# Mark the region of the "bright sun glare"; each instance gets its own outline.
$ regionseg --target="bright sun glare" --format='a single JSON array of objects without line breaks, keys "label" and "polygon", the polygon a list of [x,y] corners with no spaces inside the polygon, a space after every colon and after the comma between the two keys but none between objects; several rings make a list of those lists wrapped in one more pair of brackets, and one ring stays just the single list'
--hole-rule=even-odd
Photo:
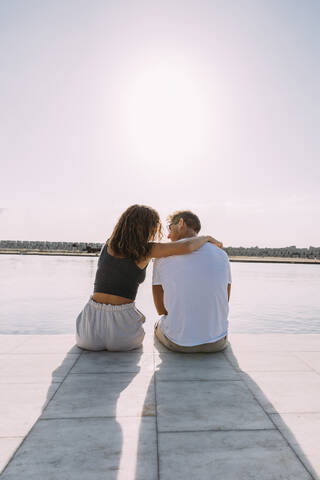
[{"label": "bright sun glare", "polygon": [[195,80],[188,72],[184,72],[167,65],[161,64],[148,69],[137,76],[130,89],[129,95],[126,100],[127,125],[129,140],[135,154],[144,160],[152,159],[157,161],[175,163],[191,162],[205,150],[207,141],[207,134],[206,111],[200,85]]}]

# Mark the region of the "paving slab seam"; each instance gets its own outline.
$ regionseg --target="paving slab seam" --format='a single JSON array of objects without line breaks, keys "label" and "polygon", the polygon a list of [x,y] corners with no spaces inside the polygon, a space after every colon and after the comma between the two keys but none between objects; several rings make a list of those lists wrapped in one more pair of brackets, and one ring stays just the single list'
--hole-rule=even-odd
[{"label": "paving slab seam", "polygon": [[317,374],[316,375],[320,376],[320,371],[314,370],[311,366],[310,368],[312,369],[313,373]]},{"label": "paving slab seam", "polygon": [[[300,354],[307,353],[318,353],[316,352],[306,351],[302,351],[298,350],[300,351],[292,351],[290,355],[296,358],[304,363],[310,368],[312,368],[307,362],[307,361],[300,357]],[[319,335],[319,342],[320,340],[320,333]]]},{"label": "paving slab seam", "polygon": [[154,351],[153,354],[153,362],[154,368],[153,366],[154,372],[153,377],[154,387],[154,391],[155,411],[155,416],[156,444],[157,464],[157,479],[160,480],[160,465],[159,444],[159,427],[158,423],[157,406],[157,387],[156,370],[155,372],[156,366],[156,361],[155,357],[156,353]]},{"label": "paving slab seam", "polygon": [[95,419],[110,419],[131,418],[143,418],[154,417],[157,415],[123,415],[115,414],[117,415],[95,416],[90,416],[80,417],[76,416],[68,417],[44,417],[40,416],[37,421],[56,420],[74,420]]},{"label": "paving slab seam", "polygon": [[[62,385],[67,377],[70,370],[66,374],[61,382],[52,382],[52,380],[51,379],[51,383],[60,383],[60,384],[50,400],[48,402],[46,406],[42,411],[41,415],[36,419],[32,427],[31,428],[23,438],[22,442],[19,445],[13,452],[9,460],[3,469],[0,475],[0,477],[3,475],[13,459],[14,459],[15,455],[17,452],[23,445],[35,427],[39,420],[41,416],[51,402],[52,400],[60,389]],[[80,353],[71,368],[77,363],[82,354],[83,353]]]},{"label": "paving slab seam", "polygon": [[[315,369],[312,365],[310,365],[307,361],[300,357],[299,356],[298,354],[293,355],[300,361],[302,361],[311,371],[315,373],[319,376],[320,375],[320,371]],[[313,352],[305,352],[308,353],[315,353]],[[302,351],[301,353],[303,353]]]},{"label": "paving slab seam", "polygon": [[182,382],[189,383],[193,382],[200,383],[198,382],[207,383],[218,383],[243,382],[243,380],[241,379],[181,379],[183,380],[175,379],[158,379],[158,382],[165,383],[184,383]]},{"label": "paving slab seam", "polygon": [[221,428],[215,429],[216,428],[211,429],[189,430],[160,430],[159,433],[162,434],[178,434],[191,433],[212,432],[243,432],[255,432],[268,431],[272,431],[279,430],[275,427],[273,428],[271,427],[269,428],[263,428],[249,429],[243,428],[245,429],[238,428],[240,429],[225,429]]},{"label": "paving slab seam", "polygon": [[[7,463],[0,474],[0,479],[2,476],[5,472],[7,468],[13,459],[14,459],[15,455],[20,448],[24,443],[26,439],[29,435],[35,426],[38,420],[39,419],[37,419],[34,424],[29,431],[24,437],[16,437],[17,438],[22,438],[22,440],[20,444],[15,449],[12,453]],[[16,438],[15,437],[11,437],[14,438]],[[9,438],[8,436],[7,438]]]},{"label": "paving slab seam", "polygon": [[139,377],[142,376],[150,377],[150,373],[146,372],[142,372],[135,370],[136,371],[124,370],[120,371],[122,372],[116,371],[108,371],[110,370],[103,372],[84,372],[86,371],[80,372],[70,372],[69,374],[70,376],[77,375],[100,375],[117,374],[121,375],[123,374],[125,375],[129,373],[135,373],[139,374]]},{"label": "paving slab seam", "polygon": [[[48,382],[44,380],[42,381],[26,381],[22,382],[20,381],[16,381],[6,382],[8,381],[1,383],[0,381],[0,385],[31,385],[29,384],[36,385],[40,385],[48,383]],[[63,380],[52,380],[51,378],[50,383],[51,384],[57,384],[62,383]]]},{"label": "paving slab seam", "polygon": [[63,420],[99,420],[110,419],[131,418],[140,418],[151,417],[155,417],[155,415],[142,416],[136,415],[138,416],[130,416],[117,415],[113,416],[95,416],[75,417],[39,417],[38,420],[39,422]]},{"label": "paving slab seam", "polygon": [[[320,353],[320,349],[312,350],[314,349],[311,349],[307,350],[299,350],[296,352],[301,353]],[[286,353],[291,353],[291,354],[295,352],[294,350],[285,350],[281,352]],[[320,333],[319,336],[320,338]]]},{"label": "paving slab seam", "polygon": [[269,414],[272,415],[277,415],[281,416],[282,414],[285,415],[287,414],[292,415],[320,415],[320,410],[319,412],[315,411],[305,411],[307,412],[302,411],[298,411],[282,412],[276,411],[278,412],[273,412]]},{"label": "paving slab seam", "polygon": [[69,370],[65,375],[63,378],[63,379],[59,386],[49,401],[45,407],[42,412],[42,414],[45,412],[51,402],[55,397],[57,393],[60,389],[62,385],[65,381],[69,374],[71,369],[75,366],[81,357],[83,353],[80,353],[78,357],[72,365]]},{"label": "paving slab seam", "polygon": [[269,374],[267,373],[273,374],[277,374],[281,373],[288,374],[302,374],[306,373],[310,374],[311,373],[315,373],[319,376],[319,373],[310,369],[311,370],[304,371],[306,370],[296,370],[298,371],[290,370],[253,370],[249,369],[251,370],[246,370],[245,373],[242,369],[237,372],[240,373],[247,375],[254,374]]},{"label": "paving slab seam", "polygon": [[295,415],[308,415],[308,414],[312,415],[316,414],[320,414],[320,410],[318,411],[311,411],[313,412],[307,411],[309,412],[300,411],[294,410],[296,411],[276,411],[276,410],[272,412],[269,412],[269,415],[275,415],[277,414],[281,416],[282,415],[290,414],[290,415],[294,414]]},{"label": "paving slab seam", "polygon": [[80,353],[77,358],[76,358],[72,364],[69,369],[64,376],[62,382],[63,382],[70,373],[71,371],[79,360],[82,355],[81,353]]},{"label": "paving slab seam", "polygon": [[[20,341],[22,342],[18,344],[14,347],[14,349],[18,348],[28,341],[30,339],[24,338],[25,339]],[[2,338],[6,336],[5,334],[2,334],[0,335]],[[18,335],[7,335],[11,337],[14,336],[16,337]]]},{"label": "paving slab seam", "polygon": [[[23,352],[9,352],[7,353],[0,353],[0,356],[25,356],[30,356],[28,355],[37,356],[52,356],[61,355],[61,352],[43,352],[39,353]],[[70,352],[72,353],[67,353],[64,355],[69,356],[77,356],[81,355],[81,352],[77,353],[74,353]]]}]

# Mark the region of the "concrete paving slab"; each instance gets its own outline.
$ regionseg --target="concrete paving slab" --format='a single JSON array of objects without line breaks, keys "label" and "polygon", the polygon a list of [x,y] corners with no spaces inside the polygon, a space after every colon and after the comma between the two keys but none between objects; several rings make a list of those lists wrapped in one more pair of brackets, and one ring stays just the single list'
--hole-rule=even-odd
[{"label": "concrete paving slab", "polygon": [[[310,478],[303,468],[303,462],[316,479],[320,477],[317,447],[320,436],[320,378],[319,371],[320,335],[254,335],[238,334],[230,336],[232,347],[219,354],[183,354],[171,352],[154,340],[152,335],[146,335],[143,348],[126,353],[110,352],[90,352],[74,347],[74,335],[32,336],[11,336],[12,340],[0,338],[0,347],[9,352],[0,364],[0,393],[0,450],[4,464],[19,441],[34,426],[1,478],[5,480],[80,478],[99,480],[157,479],[157,460],[153,447],[157,439],[154,379],[156,384],[160,453],[160,480],[184,477],[199,479],[216,477],[228,480],[280,480],[306,480]],[[46,402],[47,398],[53,398],[36,424],[36,420]],[[257,401],[271,414],[272,423]],[[77,362],[70,368],[70,356]],[[153,355],[157,368],[153,375]],[[248,383],[254,394],[249,391],[244,381]],[[237,363],[246,374],[237,370]],[[293,448],[301,460],[293,455]]]},{"label": "concrete paving slab", "polygon": [[20,345],[16,346],[13,351],[13,353],[20,354],[58,354],[62,353],[69,354],[78,354],[83,351],[75,345],[75,335],[29,335],[27,339]]},{"label": "concrete paving slab", "polygon": [[183,381],[179,382],[157,381],[156,390],[158,425],[159,431],[185,431],[216,430],[266,429],[274,427],[263,410],[258,404],[244,384],[238,381]]},{"label": "concrete paving slab", "polygon": [[156,375],[158,380],[173,380],[177,381],[192,380],[232,380],[239,379],[239,375],[230,364],[223,354],[224,353],[208,354],[188,354],[168,352],[155,354]]},{"label": "concrete paving slab", "polygon": [[271,356],[265,352],[251,351],[245,351],[241,350],[234,354],[231,349],[226,349],[225,354],[234,367],[246,371],[244,372],[259,371],[280,371],[287,372],[285,371],[298,372],[311,371],[312,369],[303,360],[298,358],[294,353],[289,353],[273,352]]},{"label": "concrete paving slab", "polygon": [[312,480],[311,476],[297,458],[278,431],[231,431],[227,432],[159,433],[160,480],[211,479],[236,480]]},{"label": "concrete paving slab", "polygon": [[29,339],[29,335],[0,335],[0,354],[5,353],[9,353],[13,351],[16,348],[22,345]]},{"label": "concrete paving slab", "polygon": [[320,414],[309,414],[273,414],[272,418],[276,425],[286,438],[296,453],[307,466],[316,479],[320,479],[320,461],[319,450],[320,428]]},{"label": "concrete paving slab", "polygon": [[155,418],[149,418],[103,419],[77,419],[43,420],[38,422],[3,474],[0,480],[59,480],[63,479],[76,480],[157,480],[157,455]]},{"label": "concrete paving slab", "polygon": [[47,384],[9,384],[1,386],[0,405],[0,410],[1,414],[0,421],[0,437],[14,437],[26,435],[37,419],[41,414],[44,407],[54,394],[60,384],[48,382]]},{"label": "concrete paving slab", "polygon": [[77,373],[123,373],[127,372],[132,373],[136,373],[140,372],[142,375],[145,371],[153,373],[154,365],[153,353],[134,352],[130,353],[124,352],[109,352],[92,352],[83,354],[71,371],[72,374]]},{"label": "concrete paving slab", "polygon": [[320,377],[317,373],[311,372],[250,372],[250,374],[241,374],[250,389],[264,408],[269,413],[287,413],[310,412],[320,412],[320,403],[319,399],[320,389]]},{"label": "concrete paving slab", "polygon": [[274,352],[276,351],[283,352],[294,351],[292,352],[307,351],[320,351],[320,343],[319,334],[229,334],[229,340],[233,349],[249,351],[249,350],[258,351]]},{"label": "concrete paving slab", "polygon": [[306,363],[307,365],[318,373],[320,373],[320,352],[300,352],[296,354],[300,359]]},{"label": "concrete paving slab", "polygon": [[126,417],[155,415],[155,404],[153,379],[152,375],[137,375],[134,373],[111,373],[107,374],[79,374],[69,375],[43,414],[43,418],[66,418],[128,416]]},{"label": "concrete paving slab", "polygon": [[0,475],[3,470],[21,443],[23,439],[23,437],[10,437],[8,438],[0,438]]},{"label": "concrete paving slab", "polygon": [[10,383],[15,382],[20,383],[36,383],[43,382],[47,383],[48,378],[59,382],[63,380],[63,379],[75,363],[79,356],[74,354],[70,355],[62,353],[60,354],[5,354],[0,355],[0,383]]}]

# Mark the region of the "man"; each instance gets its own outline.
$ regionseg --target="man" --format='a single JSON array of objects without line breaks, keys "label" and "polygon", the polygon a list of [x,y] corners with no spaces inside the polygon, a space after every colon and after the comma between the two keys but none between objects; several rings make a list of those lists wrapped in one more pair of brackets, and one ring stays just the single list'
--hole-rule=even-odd
[{"label": "man", "polygon": [[[229,260],[227,254],[220,248],[207,242],[198,250],[189,254],[156,259],[153,268],[153,297],[158,314],[162,316],[155,326],[155,334],[160,342],[164,344],[168,349],[183,352],[215,352],[223,350],[227,346],[228,314],[228,305],[231,288],[231,276]],[[196,236],[200,230],[201,226],[198,216],[189,211],[180,211],[169,216],[168,237],[172,242]]]}]

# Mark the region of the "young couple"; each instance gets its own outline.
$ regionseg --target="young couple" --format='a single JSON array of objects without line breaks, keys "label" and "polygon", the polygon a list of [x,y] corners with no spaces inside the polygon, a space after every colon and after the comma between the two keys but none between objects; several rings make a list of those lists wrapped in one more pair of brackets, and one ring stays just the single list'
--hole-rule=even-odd
[{"label": "young couple", "polygon": [[80,348],[91,350],[129,351],[141,346],[145,333],[142,325],[146,318],[136,307],[134,302],[139,284],[144,281],[148,264],[152,258],[156,258],[153,268],[153,297],[158,314],[162,316],[155,326],[155,335],[168,349],[183,352],[213,352],[222,350],[227,346],[228,306],[231,283],[231,277],[228,257],[222,249],[222,244],[210,236],[197,236],[201,226],[198,217],[189,211],[176,212],[169,217],[168,233],[169,243],[160,243],[162,235],[159,215],[153,208],[133,204],[122,214],[112,233],[100,253],[94,285],[94,293],[76,320],[76,343]]}]

